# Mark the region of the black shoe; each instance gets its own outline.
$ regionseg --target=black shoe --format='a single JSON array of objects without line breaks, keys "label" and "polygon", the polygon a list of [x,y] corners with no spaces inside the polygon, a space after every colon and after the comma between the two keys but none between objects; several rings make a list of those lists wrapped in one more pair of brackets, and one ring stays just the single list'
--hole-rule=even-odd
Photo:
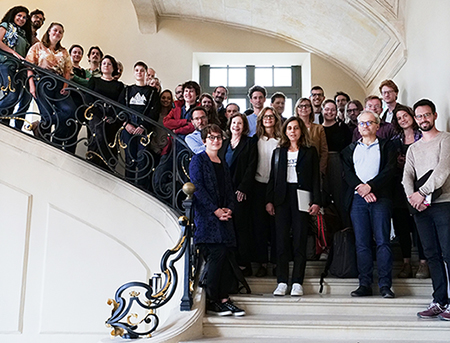
[{"label": "black shoe", "polygon": [[249,266],[245,267],[243,270],[242,268],[242,273],[244,277],[247,277],[252,276],[253,272],[251,267]]},{"label": "black shoe", "polygon": [[243,316],[246,314],[245,311],[239,308],[234,304],[232,303],[230,299],[227,302],[223,303],[224,306],[231,311],[234,316]]},{"label": "black shoe", "polygon": [[380,293],[383,298],[394,298],[395,296],[395,295],[388,286],[384,286],[380,288]]},{"label": "black shoe", "polygon": [[257,277],[265,277],[267,274],[267,270],[264,266],[260,266],[257,271],[255,275]]},{"label": "black shoe", "polygon": [[356,290],[351,292],[351,296],[353,297],[370,296],[372,295],[372,288],[367,286],[360,285]]},{"label": "black shoe", "polygon": [[224,304],[226,303],[220,303],[212,301],[207,302],[207,313],[212,315],[223,316],[229,316],[233,314],[231,310]]}]

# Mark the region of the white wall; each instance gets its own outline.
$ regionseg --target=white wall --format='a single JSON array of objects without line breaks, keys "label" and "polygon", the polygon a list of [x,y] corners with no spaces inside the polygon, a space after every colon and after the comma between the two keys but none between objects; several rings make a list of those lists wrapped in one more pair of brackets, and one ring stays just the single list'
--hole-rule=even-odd
[{"label": "white wall", "polygon": [[407,62],[394,79],[400,88],[399,101],[403,104],[411,106],[418,100],[425,98],[432,100],[437,105],[438,118],[437,127],[441,130],[449,130],[450,92],[450,65],[448,61],[450,54],[450,42],[448,38],[450,34],[450,22],[447,17],[450,12],[450,2],[438,0],[423,1],[419,0],[408,0],[406,8],[406,34],[408,54]]},{"label": "white wall", "polygon": [[[52,21],[60,22],[66,27],[62,45],[68,48],[75,43],[81,44],[87,51],[91,45],[99,45],[105,53],[111,54],[123,62],[125,68],[123,82],[133,83],[132,67],[137,60],[143,60],[155,69],[165,88],[174,89],[177,84],[192,78],[193,52],[305,52],[303,49],[278,39],[253,32],[207,22],[170,19],[160,20],[157,34],[142,34],[139,30],[135,11],[131,0],[88,0],[66,1],[44,0],[25,0],[20,3],[32,10],[37,7],[46,13],[46,21],[39,33],[41,37]],[[365,93],[356,81],[341,69],[312,53],[311,85],[321,84],[325,90],[326,95],[331,97],[339,90],[347,91],[353,98],[364,99]],[[3,10],[18,4],[13,0],[1,0]],[[87,67],[87,60],[85,56],[81,65]],[[269,26],[277,23],[268,23]]]},{"label": "white wall", "polygon": [[[180,235],[177,217],[171,210],[143,192],[81,160],[23,134],[0,125],[0,160],[2,164],[0,175],[0,271],[2,278],[0,305],[0,342],[68,342],[95,342],[108,337],[110,330],[103,325],[111,312],[111,307],[106,304],[107,298],[113,298],[118,287],[129,281],[146,281],[156,272],[160,272],[159,265],[161,257],[166,250],[175,247]],[[162,323],[173,309],[178,312],[181,296],[181,286],[170,305],[160,312]],[[182,274],[184,264],[182,260],[177,263]]]}]

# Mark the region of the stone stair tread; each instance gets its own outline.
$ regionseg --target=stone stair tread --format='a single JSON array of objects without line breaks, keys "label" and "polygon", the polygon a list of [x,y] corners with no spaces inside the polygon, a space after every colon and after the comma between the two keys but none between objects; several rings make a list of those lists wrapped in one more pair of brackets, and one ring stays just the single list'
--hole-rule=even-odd
[{"label": "stone stair tread", "polygon": [[337,305],[342,304],[361,304],[369,306],[376,306],[388,304],[392,304],[393,306],[406,305],[422,305],[427,306],[431,301],[431,296],[402,296],[390,299],[386,299],[377,295],[366,297],[353,297],[346,295],[328,295],[314,294],[297,297],[288,295],[284,296],[276,296],[269,294],[256,293],[254,294],[243,294],[230,296],[234,302],[243,304],[248,303],[263,302],[269,304],[273,303],[274,305],[284,303],[300,304],[304,303],[329,304]]},{"label": "stone stair tread", "polygon": [[204,326],[213,325],[224,327],[228,326],[236,328],[255,327],[261,327],[266,329],[272,327],[277,328],[293,326],[297,328],[305,327],[309,330],[316,328],[336,327],[344,330],[354,328],[362,328],[393,329],[397,328],[402,329],[407,328],[411,331],[427,329],[427,330],[438,329],[450,333],[450,326],[448,322],[437,319],[432,319],[426,320],[420,319],[414,314],[407,316],[388,315],[382,316],[370,314],[366,315],[343,315],[339,317],[334,316],[330,317],[323,315],[305,314],[307,315],[293,315],[287,314],[267,315],[263,314],[251,315],[252,314],[241,317],[234,317],[230,316],[226,317],[211,316],[207,315],[204,318]]},{"label": "stone stair tread", "polygon": [[[272,343],[277,342],[277,337],[273,337],[266,336],[262,337],[216,337],[214,338],[210,337],[206,337],[194,340],[179,343],[214,343],[227,342],[231,343],[235,342],[244,343],[263,343],[268,342]],[[328,338],[326,339],[314,339],[313,343],[386,343],[385,339],[382,340],[378,339],[366,339],[362,340],[356,339],[332,339]],[[389,342],[402,343],[427,343],[438,342],[437,340],[429,339],[425,340],[410,340],[412,339],[404,340],[390,339]],[[291,343],[310,343],[312,342],[310,338],[301,338],[289,337],[284,341]],[[439,341],[443,343],[443,340]]]}]

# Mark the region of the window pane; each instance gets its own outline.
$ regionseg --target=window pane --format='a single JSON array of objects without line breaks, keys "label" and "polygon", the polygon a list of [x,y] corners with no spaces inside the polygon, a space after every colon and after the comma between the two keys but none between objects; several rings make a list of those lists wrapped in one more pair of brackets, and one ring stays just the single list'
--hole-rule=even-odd
[{"label": "window pane", "polygon": [[272,69],[273,68],[255,68],[255,83],[256,85],[265,86],[269,86],[269,87],[273,86]]},{"label": "window pane", "polygon": [[240,112],[242,113],[247,109],[247,105],[246,100],[245,98],[231,98],[227,99],[227,104],[230,103],[236,103],[240,108]]},{"label": "window pane", "polygon": [[284,118],[288,118],[292,116],[293,114],[293,100],[290,98],[286,98],[285,105],[285,110],[282,115]]},{"label": "window pane", "polygon": [[227,69],[225,68],[211,68],[210,71],[210,87],[215,87],[221,85],[227,85]]},{"label": "window pane", "polygon": [[289,68],[275,68],[274,71],[274,86],[285,86],[290,87],[292,82],[291,69]]},{"label": "window pane", "polygon": [[247,86],[246,77],[246,68],[230,68],[229,71],[229,82],[228,86],[233,87],[245,87]]}]

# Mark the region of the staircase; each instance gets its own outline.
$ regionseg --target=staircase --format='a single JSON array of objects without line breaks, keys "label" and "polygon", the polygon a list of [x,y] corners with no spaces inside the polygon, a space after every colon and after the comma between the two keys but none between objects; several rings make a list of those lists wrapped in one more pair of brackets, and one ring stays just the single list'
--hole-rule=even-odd
[{"label": "staircase", "polygon": [[[425,309],[431,300],[432,288],[430,279],[423,280],[415,279],[394,279],[392,288],[396,295],[395,299],[385,299],[378,295],[378,288],[375,282],[373,287],[374,297],[351,298],[350,292],[358,287],[358,279],[340,279],[330,276],[326,277],[323,293],[319,295],[319,286],[320,274],[323,270],[324,261],[311,261],[307,263],[306,277],[303,286],[305,295],[301,297],[292,297],[288,295],[281,297],[276,297],[271,294],[276,287],[276,278],[272,276],[261,278],[252,277],[248,278],[252,293],[232,296],[233,301],[248,313],[243,317],[221,317],[204,315],[203,324],[203,338],[191,342],[205,343],[210,342],[299,342],[337,342],[383,343],[388,342],[404,343],[419,342],[450,342],[450,323],[436,319],[428,320],[418,319],[415,313]],[[395,262],[393,275],[397,275],[401,266],[401,262]]]}]

